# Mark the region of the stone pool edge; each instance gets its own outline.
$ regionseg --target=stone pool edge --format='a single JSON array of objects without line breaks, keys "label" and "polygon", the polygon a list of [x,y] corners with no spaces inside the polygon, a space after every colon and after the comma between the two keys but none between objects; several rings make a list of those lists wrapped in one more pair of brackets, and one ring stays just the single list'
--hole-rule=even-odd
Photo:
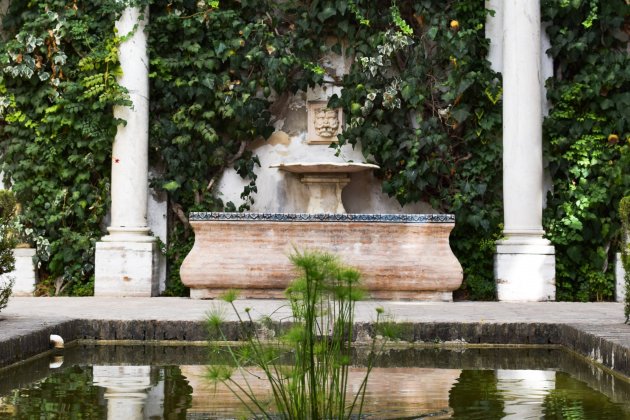
[{"label": "stone pool edge", "polygon": [[[434,344],[461,345],[559,345],[605,368],[630,380],[630,347],[615,335],[617,326],[604,327],[598,324],[581,324],[526,322],[400,322],[398,335],[400,340],[413,344],[429,343]],[[79,340],[123,340],[196,342],[208,340],[204,321],[134,320],[112,320],[71,318],[51,319],[25,326],[25,320],[19,320],[11,325],[10,319],[0,318],[0,327],[9,327],[10,332],[0,330],[0,368],[40,354],[50,350],[49,335],[54,334],[61,335],[67,343]],[[355,327],[356,337],[370,337],[374,332],[374,324],[369,322],[358,322]],[[226,323],[227,338],[236,340],[238,336],[238,325],[231,321]],[[280,329],[288,324],[274,321]]]}]

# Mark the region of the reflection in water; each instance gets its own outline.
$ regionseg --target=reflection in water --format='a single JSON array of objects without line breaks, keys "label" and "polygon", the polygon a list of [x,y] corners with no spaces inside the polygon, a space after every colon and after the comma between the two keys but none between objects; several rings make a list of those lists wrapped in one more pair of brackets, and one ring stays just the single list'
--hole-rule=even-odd
[{"label": "reflection in water", "polygon": [[[434,417],[438,414],[449,413],[449,391],[460,375],[462,371],[458,369],[406,368],[377,368],[372,369],[368,383],[363,412],[368,414],[373,418],[399,418],[416,417],[421,415]],[[181,371],[193,388],[190,413],[211,415],[219,418],[244,416],[248,414],[237,397],[223,384],[209,383],[205,378],[206,366],[181,366]],[[258,401],[272,401],[273,397],[261,369],[250,369],[248,375],[244,376],[242,372],[235,372],[232,377],[236,382],[246,386],[246,379]],[[366,371],[361,368],[351,368],[349,374],[348,399],[350,400],[358,391]]]},{"label": "reflection in water", "polygon": [[[142,419],[144,416],[144,410],[152,411],[147,397],[150,390],[159,389],[159,387],[155,387],[151,380],[151,366],[93,366],[93,384],[106,390],[104,396],[107,401],[107,419]],[[157,395],[157,401],[163,400],[163,395]],[[152,398],[151,403],[155,402]]]},{"label": "reflection in water", "polygon": [[504,405],[503,409],[505,413],[504,419],[516,420],[529,419],[538,419],[542,417],[543,411],[543,403],[550,390],[555,388],[555,371],[531,370],[505,370],[501,369],[496,371],[497,383],[497,389],[501,394]]},{"label": "reflection in water", "polygon": [[[500,351],[493,349],[456,351],[416,350],[390,351],[371,375],[366,397],[366,419],[402,418],[511,419],[565,418],[576,419],[630,419],[630,384],[610,376],[557,350]],[[154,346],[132,347],[98,347],[78,346],[64,350],[64,363],[43,358],[28,364],[0,372],[0,418],[39,419],[49,418],[130,419],[238,418],[246,414],[236,397],[220,385],[214,386],[205,380],[206,351],[202,348],[165,348]],[[264,382],[249,378],[256,394],[263,398],[270,393]],[[350,386],[357,388],[362,377],[361,367],[352,368]],[[225,360],[210,361],[223,364]]]},{"label": "reflection in water", "polygon": [[497,388],[497,381],[495,371],[489,370],[464,370],[457,381],[457,382],[450,391],[449,402],[453,412],[452,418],[461,419],[485,419],[489,420],[502,419],[505,414],[503,401]]}]

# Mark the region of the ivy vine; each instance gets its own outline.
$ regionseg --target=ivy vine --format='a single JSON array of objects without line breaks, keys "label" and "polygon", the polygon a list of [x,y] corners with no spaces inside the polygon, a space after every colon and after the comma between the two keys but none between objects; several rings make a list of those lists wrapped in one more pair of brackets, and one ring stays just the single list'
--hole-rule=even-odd
[{"label": "ivy vine", "polygon": [[116,1],[93,2],[67,1],[47,1],[11,2],[2,23],[8,40],[0,45],[0,150],[5,183],[11,187],[23,207],[18,221],[30,241],[37,246],[37,256],[43,282],[40,286],[42,293],[92,294],[95,243],[102,235],[102,223],[108,207],[111,148],[117,124],[112,115],[113,105],[128,105],[126,93],[115,81],[119,71],[117,48],[119,40],[113,30],[113,23],[120,8]]},{"label": "ivy vine", "polygon": [[[181,260],[191,245],[186,218],[187,211],[217,209],[245,210],[254,199],[257,158],[249,152],[248,145],[259,137],[267,138],[272,130],[270,109],[285,96],[324,82],[342,87],[342,97],[333,97],[329,106],[342,108],[351,119],[339,143],[361,143],[368,159],[380,164],[384,191],[403,204],[420,200],[429,201],[436,209],[457,213],[458,222],[452,243],[466,270],[468,297],[492,298],[495,290],[492,275],[492,253],[501,218],[500,194],[501,186],[500,79],[481,58],[488,52],[483,28],[487,14],[483,1],[411,2],[325,1],[303,2],[279,2],[263,0],[203,2],[157,0],[152,3],[150,35],[152,79],[152,148],[162,175],[153,182],[170,192],[171,206],[177,215],[170,250],[174,260]],[[233,166],[251,181],[242,194],[245,203],[237,209],[232,203],[221,203],[212,189],[225,168]],[[355,59],[349,74],[339,79],[333,69],[326,69],[318,59],[328,52],[343,53]]]},{"label": "ivy vine", "polygon": [[621,247],[620,222],[617,205],[622,197],[630,193],[630,125],[628,117],[630,106],[630,56],[628,52],[630,5],[622,1],[581,1],[547,0],[543,2],[544,21],[551,22],[547,28],[552,47],[548,52],[554,60],[554,78],[548,81],[548,98],[552,105],[551,113],[544,123],[546,151],[554,187],[549,194],[545,214],[545,228],[548,236],[556,248],[556,291],[558,300],[602,300],[612,298],[614,290],[613,256]]},{"label": "ivy vine", "polygon": [[[129,103],[125,91],[116,82],[120,36],[112,29],[122,7],[130,4],[150,7],[149,37],[151,90],[150,155],[157,174],[152,181],[154,187],[168,192],[173,218],[169,247],[172,295],[184,293],[177,270],[193,241],[186,214],[195,210],[246,211],[256,197],[256,167],[260,164],[250,147],[255,140],[268,138],[273,130],[273,114],[288,96],[325,82],[340,86],[342,95],[331,98],[330,107],[342,107],[348,120],[339,144],[361,144],[367,159],[379,164],[383,191],[404,204],[423,200],[441,211],[456,213],[457,225],[450,242],[464,268],[465,280],[460,296],[478,299],[493,299],[495,291],[491,262],[502,221],[501,132],[501,79],[484,58],[489,50],[484,27],[488,13],[483,0],[353,1],[331,0],[296,1],[248,0],[136,0],[132,1],[32,0],[28,2],[12,1],[2,24],[8,40],[0,46],[0,159],[6,180],[24,206],[19,220],[37,251],[47,293],[89,294],[92,288],[94,243],[100,238],[108,205],[111,147],[117,124],[111,108]],[[557,249],[558,299],[594,299],[610,297],[611,275],[605,264],[619,245],[619,223],[614,204],[628,191],[628,124],[624,115],[628,105],[627,4],[603,1],[543,0],[543,11],[552,45],[556,76],[548,85],[553,110],[545,122],[546,154],[555,184],[545,214],[545,226]],[[242,204],[223,203],[214,188],[226,168],[233,168],[249,182],[242,192]],[[348,74],[339,78],[319,60],[326,52],[355,58]]]}]

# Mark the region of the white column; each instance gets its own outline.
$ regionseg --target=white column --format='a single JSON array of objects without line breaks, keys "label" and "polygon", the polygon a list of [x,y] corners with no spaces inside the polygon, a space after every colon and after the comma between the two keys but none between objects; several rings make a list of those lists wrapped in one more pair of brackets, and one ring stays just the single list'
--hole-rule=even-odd
[{"label": "white column", "polygon": [[487,18],[485,30],[486,36],[490,41],[488,56],[492,69],[497,72],[501,72],[503,64],[503,29],[504,7],[503,0],[486,0],[486,9],[494,11],[494,16],[488,16]]},{"label": "white column", "polygon": [[541,39],[540,0],[504,0],[503,49],[503,148],[504,240],[498,242],[495,260],[495,275],[499,300],[522,301],[555,300],[555,262],[554,249],[543,236],[542,221],[543,195],[541,61]]},{"label": "white column", "polygon": [[119,58],[123,74],[117,82],[127,88],[134,107],[115,107],[113,116],[126,121],[126,125],[119,124],[113,147],[111,181],[111,224],[108,228],[110,235],[102,239],[106,241],[124,241],[143,242],[154,241],[152,237],[148,236],[147,211],[148,173],[149,105],[149,90],[147,40],[145,32],[146,19],[139,20],[141,11],[137,8],[127,8],[115,25],[120,36],[132,33],[132,37],[120,45]]},{"label": "white column", "polygon": [[150,236],[147,221],[149,111],[149,90],[147,40],[145,30],[149,9],[143,11],[136,7],[129,7],[124,12],[115,25],[119,35],[130,37],[119,46],[119,57],[123,73],[118,82],[129,91],[132,107],[115,107],[114,116],[127,122],[119,125],[113,146],[111,184],[111,223],[108,229],[109,234],[96,245],[95,296],[152,296],[158,293],[156,274],[157,256],[154,237]]}]

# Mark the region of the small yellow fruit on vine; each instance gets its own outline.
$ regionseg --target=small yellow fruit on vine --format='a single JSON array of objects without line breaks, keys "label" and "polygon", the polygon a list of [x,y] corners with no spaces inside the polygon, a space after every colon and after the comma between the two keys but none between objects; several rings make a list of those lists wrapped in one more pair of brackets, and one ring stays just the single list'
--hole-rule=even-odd
[{"label": "small yellow fruit on vine", "polygon": [[608,136],[608,143],[610,144],[614,144],[618,143],[619,139],[619,137],[618,135],[613,133]]},{"label": "small yellow fruit on vine", "polygon": [[358,103],[352,103],[351,106],[351,114],[354,115],[360,115],[361,113],[361,105]]},{"label": "small yellow fruit on vine", "polygon": [[451,29],[456,30],[460,29],[459,28],[459,22],[456,20],[452,20],[450,23],[450,25]]}]

